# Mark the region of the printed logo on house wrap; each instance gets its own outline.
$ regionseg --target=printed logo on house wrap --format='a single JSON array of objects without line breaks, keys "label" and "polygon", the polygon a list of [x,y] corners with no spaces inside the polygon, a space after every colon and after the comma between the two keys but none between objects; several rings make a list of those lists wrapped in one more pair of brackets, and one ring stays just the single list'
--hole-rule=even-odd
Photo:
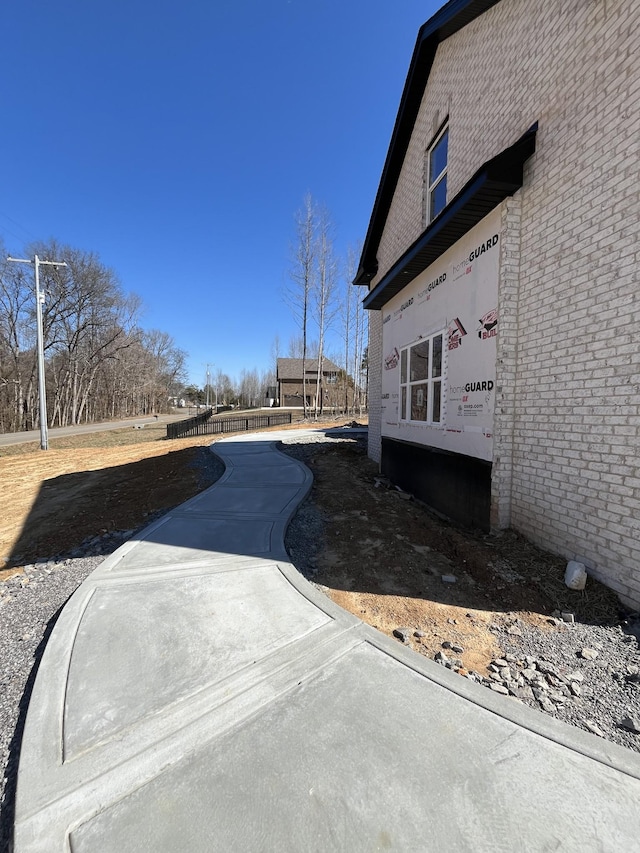
[{"label": "printed logo on house wrap", "polygon": [[[475,417],[488,411],[488,406],[494,386],[494,380],[477,380],[468,382],[463,385],[451,387],[449,395],[450,402],[457,402],[457,415],[463,417]],[[478,392],[484,392],[484,402],[480,402],[477,397],[471,397]]]},{"label": "printed logo on house wrap", "polygon": [[472,272],[474,261],[481,257],[482,255],[491,250],[498,244],[499,238],[499,234],[495,234],[489,238],[468,254],[469,255],[456,264],[455,262],[452,267],[452,272],[454,281]]},{"label": "printed logo on house wrap", "polygon": [[434,291],[438,286],[446,281],[447,275],[445,271],[441,275],[430,282],[421,290],[417,294],[418,301],[427,301],[430,299],[432,291]]},{"label": "printed logo on house wrap", "polygon": [[392,370],[396,368],[398,364],[400,357],[398,349],[394,347],[393,351],[385,357],[384,362],[385,366],[385,370]]},{"label": "printed logo on house wrap", "polygon": [[449,351],[456,349],[462,345],[462,339],[467,333],[459,318],[455,318],[448,327],[447,334],[447,342]]},{"label": "printed logo on house wrap", "polygon": [[486,252],[487,252],[497,245],[500,236],[496,234],[488,239],[469,254],[468,260],[470,264],[476,259]]},{"label": "printed logo on house wrap", "polygon": [[491,392],[494,387],[494,380],[480,380],[468,382],[464,385],[464,391],[467,393],[471,393],[480,391],[487,392]]},{"label": "printed logo on house wrap", "polygon": [[477,330],[478,336],[481,340],[486,340],[497,336],[498,315],[498,311],[496,307],[484,315],[479,321],[479,326]]},{"label": "printed logo on house wrap", "polygon": [[397,319],[402,318],[403,312],[413,305],[414,300],[412,296],[401,305],[399,309],[395,310],[393,314],[394,320]]}]

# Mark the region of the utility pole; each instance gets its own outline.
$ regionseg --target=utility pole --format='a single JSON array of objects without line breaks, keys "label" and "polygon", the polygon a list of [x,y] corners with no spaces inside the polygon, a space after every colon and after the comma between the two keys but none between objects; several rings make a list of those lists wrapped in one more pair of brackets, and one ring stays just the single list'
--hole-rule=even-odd
[{"label": "utility pole", "polygon": [[48,450],[48,435],[44,355],[43,316],[42,306],[45,300],[45,293],[40,290],[39,279],[39,265],[47,265],[57,267],[67,267],[67,262],[41,261],[36,253],[33,260],[27,259],[18,259],[8,256],[7,260],[11,262],[33,264],[35,273],[36,318],[37,322],[37,353],[38,375],[40,434],[41,450]]},{"label": "utility pole", "polygon": [[[217,414],[218,402],[218,394],[217,381],[213,388],[215,404],[214,414]],[[207,363],[207,405],[209,405],[209,396],[210,373],[209,369],[210,365]],[[215,363],[211,366],[215,367]]]}]

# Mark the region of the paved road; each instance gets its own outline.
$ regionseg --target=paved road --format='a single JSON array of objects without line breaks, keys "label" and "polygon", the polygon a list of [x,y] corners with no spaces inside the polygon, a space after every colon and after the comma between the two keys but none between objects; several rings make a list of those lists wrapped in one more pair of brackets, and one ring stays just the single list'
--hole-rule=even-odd
[{"label": "paved road", "polygon": [[[165,423],[185,419],[190,416],[185,413],[178,415],[159,415],[157,422],[155,417],[142,417],[116,421],[57,428],[50,428],[47,433],[50,440],[59,437],[64,437],[83,434],[120,429],[133,426],[137,424]],[[25,432],[0,434],[0,447],[24,443],[40,441],[40,430],[34,430]]]},{"label": "paved road", "polygon": [[53,631],[39,669],[27,717],[19,767],[16,810],[16,853],[157,853],[382,851],[503,853],[517,851],[637,851],[640,834],[640,756],[561,723],[465,679],[412,652],[343,611],[302,578],[289,562],[282,543],[287,522],[311,486],[311,474],[302,464],[277,452],[272,433],[230,439],[215,445],[227,468],[216,485],[166,515],[110,556],[71,597]]}]

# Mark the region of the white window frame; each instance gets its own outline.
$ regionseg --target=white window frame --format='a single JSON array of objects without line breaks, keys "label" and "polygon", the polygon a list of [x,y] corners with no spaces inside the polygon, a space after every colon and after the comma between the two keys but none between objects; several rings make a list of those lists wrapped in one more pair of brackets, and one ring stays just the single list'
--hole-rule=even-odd
[{"label": "white window frame", "polygon": [[[409,343],[400,350],[399,422],[425,424],[433,427],[444,428],[444,406],[445,400],[444,385],[445,381],[446,339],[446,330],[440,329]],[[423,351],[426,345],[428,354],[426,378],[420,374],[412,360],[420,357],[419,350]],[[434,342],[439,338],[440,360],[439,371],[434,374]],[[412,417],[416,409],[424,407],[426,417]],[[438,400],[438,419],[434,420],[434,398]],[[419,395],[426,390],[426,400]],[[439,385],[439,392],[435,391]]]},{"label": "white window frame", "polygon": [[425,160],[425,209],[424,213],[425,227],[436,218],[446,205],[446,191],[445,194],[445,201],[442,207],[436,211],[432,211],[435,192],[442,181],[446,181],[448,168],[448,140],[447,143],[447,156],[444,167],[440,172],[431,179],[431,163],[433,153],[445,135],[449,130],[449,123],[447,119],[432,142],[427,149]]}]

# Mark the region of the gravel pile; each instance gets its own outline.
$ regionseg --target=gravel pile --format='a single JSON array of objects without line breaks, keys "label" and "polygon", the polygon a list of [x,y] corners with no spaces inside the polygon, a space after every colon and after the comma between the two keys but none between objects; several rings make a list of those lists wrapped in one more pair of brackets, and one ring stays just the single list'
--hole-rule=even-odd
[{"label": "gravel pile", "polygon": [[[535,631],[521,623],[521,637],[498,631],[502,648],[526,663],[531,659],[532,668],[543,676],[540,694],[524,698],[526,704],[537,707],[565,722],[587,730],[640,753],[640,614],[631,614],[618,625],[566,624],[558,622],[551,631]],[[532,687],[539,681],[535,675]]]},{"label": "gravel pile", "polygon": [[[464,648],[448,641],[443,642],[443,651],[436,652],[434,661],[505,696],[514,698],[563,721],[633,750],[640,751],[640,655],[638,649],[640,634],[640,616],[636,615],[615,626],[574,624],[566,625],[559,620],[550,618],[555,627],[549,631],[534,630],[516,618],[504,625],[493,624],[492,629],[504,651],[504,657],[495,659],[488,665],[489,677],[465,669],[461,659],[455,656],[464,653]],[[407,629],[400,629],[393,633],[406,644],[408,638]]]}]

